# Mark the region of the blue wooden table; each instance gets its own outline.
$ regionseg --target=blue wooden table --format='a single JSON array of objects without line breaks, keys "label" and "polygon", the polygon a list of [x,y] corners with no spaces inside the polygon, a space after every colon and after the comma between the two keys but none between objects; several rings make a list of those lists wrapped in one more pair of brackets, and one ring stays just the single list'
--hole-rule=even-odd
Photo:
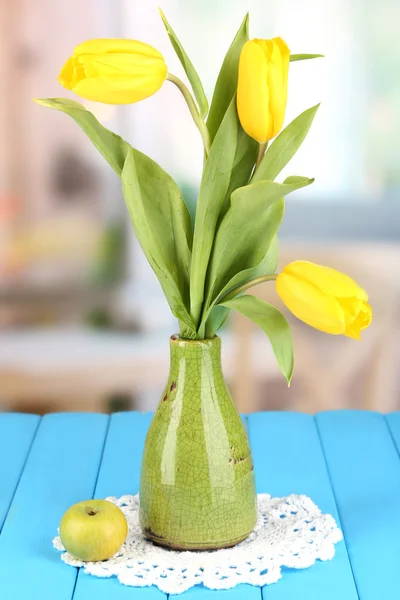
[{"label": "blue wooden table", "polygon": [[[338,543],[335,559],[301,571],[285,569],[281,582],[262,589],[244,585],[220,593],[198,587],[188,591],[181,598],[241,600],[253,599],[280,600],[397,600],[400,596],[400,413],[383,416],[376,413],[352,411],[319,413],[316,417],[295,413],[257,413],[246,418],[255,464],[257,491],[279,496],[295,493],[308,494],[326,512],[333,514],[344,532],[345,542]],[[97,414],[52,414],[41,418],[32,415],[0,414],[0,600],[89,600],[162,599],[166,596],[154,587],[141,589],[124,587],[114,579],[98,579],[63,564],[51,544],[61,516],[71,504],[87,498],[136,493],[139,487],[140,458],[151,415],[132,412],[109,416]]]}]

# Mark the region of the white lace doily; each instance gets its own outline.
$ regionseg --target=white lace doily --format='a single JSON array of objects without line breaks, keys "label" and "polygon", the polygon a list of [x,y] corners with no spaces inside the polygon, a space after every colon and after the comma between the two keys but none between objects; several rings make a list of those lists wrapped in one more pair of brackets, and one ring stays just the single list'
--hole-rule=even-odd
[{"label": "white lace doily", "polygon": [[[154,585],[167,594],[179,594],[198,584],[213,589],[228,589],[242,583],[260,586],[277,582],[281,577],[281,567],[300,569],[312,566],[317,559],[324,560],[332,559],[335,553],[334,544],[342,539],[342,534],[331,514],[323,514],[309,497],[302,495],[291,495],[285,498],[273,498],[265,493],[258,496],[258,519],[256,527],[247,540],[232,548],[215,551],[189,552],[167,550],[154,545],[145,539],[140,529],[138,520],[139,496],[124,496],[119,499],[112,497],[106,498],[121,508],[128,520],[129,532],[125,544],[113,558],[100,562],[83,562],[75,559],[65,551],[61,557],[64,562],[75,567],[84,567],[86,573],[99,577],[116,576],[123,585],[141,587]],[[57,550],[64,551],[60,538],[56,537],[52,543]]]}]

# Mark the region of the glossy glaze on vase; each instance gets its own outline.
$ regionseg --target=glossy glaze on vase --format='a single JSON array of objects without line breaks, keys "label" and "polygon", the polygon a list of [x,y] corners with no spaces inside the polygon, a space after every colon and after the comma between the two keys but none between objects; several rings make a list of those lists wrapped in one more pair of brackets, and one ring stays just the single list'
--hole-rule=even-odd
[{"label": "glossy glaze on vase", "polygon": [[217,336],[211,340],[181,340],[176,335],[170,339],[171,364],[168,382],[148,432],[143,457],[140,490],[140,524],[145,535],[154,542],[164,546],[181,549],[212,549],[232,546],[245,539],[256,525],[257,511],[253,465],[248,439],[241,419],[233,403],[225,383],[221,367],[221,341]]}]

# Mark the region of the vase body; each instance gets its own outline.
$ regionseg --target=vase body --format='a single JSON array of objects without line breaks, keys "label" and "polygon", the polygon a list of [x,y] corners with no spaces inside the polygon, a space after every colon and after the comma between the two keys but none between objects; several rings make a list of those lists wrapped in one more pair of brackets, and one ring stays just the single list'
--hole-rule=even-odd
[{"label": "vase body", "polygon": [[167,384],[147,434],[142,464],[140,490],[140,524],[145,536],[157,544],[177,549],[214,549],[232,546],[245,539],[254,528],[257,516],[257,505],[252,457],[244,425],[233,403],[225,383],[221,367],[221,340],[217,337],[207,340],[181,340],[177,335],[170,338],[170,372]]}]

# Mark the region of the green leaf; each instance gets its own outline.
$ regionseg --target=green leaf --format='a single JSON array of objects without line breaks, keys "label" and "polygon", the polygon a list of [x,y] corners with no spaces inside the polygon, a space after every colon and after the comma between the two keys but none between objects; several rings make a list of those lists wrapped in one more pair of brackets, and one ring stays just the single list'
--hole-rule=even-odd
[{"label": "green leaf", "polygon": [[283,183],[264,180],[254,183],[252,181],[249,185],[239,188],[232,193],[231,200],[231,206],[242,212],[249,209],[253,203],[257,206],[263,206],[265,208],[282,196],[285,196],[298,189],[309,185],[314,182],[314,178],[309,178],[301,176],[290,176],[285,179]]},{"label": "green leaf", "polygon": [[232,173],[238,148],[240,125],[233,99],[212,145],[210,153],[206,162],[201,183],[197,205],[195,223],[192,256],[190,285],[191,301],[191,313],[193,320],[197,325],[202,309],[206,274],[218,221],[225,206],[228,193],[230,189]]},{"label": "green leaf", "polygon": [[181,321],[179,321],[179,335],[181,339],[196,339],[196,332],[192,327],[188,327]]},{"label": "green leaf", "polygon": [[42,105],[62,111],[72,117],[86,134],[118,175],[122,178],[125,198],[138,240],[161,284],[173,314],[189,328],[194,329],[189,314],[189,273],[191,257],[192,232],[190,216],[179,189],[171,177],[158,165],[148,157],[130,146],[125,140],[102,126],[93,115],[77,102],[66,99],[46,99],[37,101]]},{"label": "green leaf", "polygon": [[[241,50],[245,42],[249,39],[248,31],[249,17],[247,13],[226,55],[217,80],[207,123],[207,125],[212,142],[228,109],[233,110],[232,104],[236,105],[236,94],[238,79],[238,67]],[[230,182],[221,211],[221,216],[225,213],[228,206],[230,195],[234,190],[248,183],[257,158],[258,148],[258,143],[244,132],[237,117],[238,136],[236,149]]]},{"label": "green leaf", "polygon": [[[275,235],[266,252],[262,255],[261,245],[256,248],[251,260],[248,262],[254,265],[236,273],[221,290],[215,302],[217,302],[230,291],[242,284],[262,275],[270,275],[275,273],[277,267],[279,255],[279,250],[278,237]],[[275,204],[280,205],[282,201],[279,201]]]},{"label": "green leaf", "polygon": [[217,79],[207,122],[207,126],[210,134],[211,140],[213,140],[221,124],[225,114],[229,106],[237,91],[238,79],[238,69],[240,54],[243,46],[249,38],[248,30],[249,20],[249,15],[247,14],[244,19],[226,55]]},{"label": "green leaf", "polygon": [[291,54],[290,57],[290,62],[294,62],[298,61],[311,59],[324,57],[324,55],[320,54]]},{"label": "green leaf", "polygon": [[242,128],[238,118],[237,122],[238,132],[237,144],[232,172],[230,182],[221,214],[221,215],[225,214],[227,207],[228,209],[230,197],[233,191],[240,187],[244,186],[248,183],[254,168],[257,158],[258,149],[259,145],[255,140],[248,136]]},{"label": "green leaf", "polygon": [[204,119],[208,112],[208,102],[200,78],[191,61],[185,51],[176,34],[168,22],[162,10],[159,8],[159,12],[173,47],[183,67],[191,85],[198,105],[201,118]]},{"label": "green leaf", "polygon": [[283,196],[312,183],[313,180],[302,177],[287,178],[283,184],[270,181],[263,181],[237,189],[232,193],[230,206],[217,231],[208,271],[207,283],[206,308],[220,295],[221,291],[236,273],[257,265],[264,257],[277,233],[283,217],[284,207]]},{"label": "green leaf", "polygon": [[280,133],[268,148],[262,160],[253,177],[252,182],[257,182],[263,180],[274,180],[281,171],[288,163],[297,151],[303,142],[310,128],[319,106],[319,104],[307,110],[297,117]]},{"label": "green leaf", "polygon": [[210,263],[207,281],[206,309],[217,301],[226,285],[239,273],[259,264],[268,251],[271,244],[278,231],[284,212],[284,200],[278,196],[264,202],[249,202],[246,208],[245,203],[233,202],[225,217],[222,221],[217,233]]},{"label": "green leaf", "polygon": [[[254,253],[251,262],[254,266],[240,271],[233,276],[220,292],[219,297],[220,298],[236,287],[253,279],[261,275],[267,275],[275,273],[278,262],[278,238],[276,235],[264,257],[260,260],[261,253],[260,246],[254,249]],[[205,333],[207,338],[213,337],[224,323],[229,314],[230,310],[225,307],[213,303],[211,310],[205,324]],[[218,302],[217,298],[214,302]]]},{"label": "green leaf", "polygon": [[205,325],[205,337],[209,339],[210,338],[214,337],[218,330],[223,326],[227,319],[230,313],[230,309],[224,306],[214,305],[212,308],[208,318]]},{"label": "green leaf", "polygon": [[293,373],[294,359],[292,337],[290,328],[285,318],[278,309],[266,302],[256,297],[249,295],[245,295],[222,303],[222,306],[235,310],[251,320],[256,324],[261,327],[269,338],[280,369],[289,384]]},{"label": "green leaf", "polygon": [[284,209],[283,196],[312,183],[312,179],[294,176],[287,178],[283,184],[264,182],[239,188],[231,195],[231,204],[217,231],[208,271],[206,286],[206,299],[204,303],[202,319],[199,329],[200,336],[212,337],[222,324],[220,311],[215,311],[215,306],[219,299],[231,289],[260,275],[275,273],[278,257],[278,245],[276,235],[282,220]]},{"label": "green leaf", "polygon": [[130,145],[119,136],[102,126],[94,116],[93,114],[86,110],[84,106],[78,102],[69,99],[61,98],[51,98],[47,99],[35,99],[35,102],[41,105],[61,111],[72,117],[85,133],[117,174],[120,176],[123,168]]},{"label": "green leaf", "polygon": [[188,316],[189,296],[189,271],[191,254],[187,232],[190,227],[190,217],[185,206],[180,192],[172,178],[147,156],[130,147],[121,176],[123,192],[136,236],[146,257],[160,282],[173,314],[190,328],[194,329]]}]

